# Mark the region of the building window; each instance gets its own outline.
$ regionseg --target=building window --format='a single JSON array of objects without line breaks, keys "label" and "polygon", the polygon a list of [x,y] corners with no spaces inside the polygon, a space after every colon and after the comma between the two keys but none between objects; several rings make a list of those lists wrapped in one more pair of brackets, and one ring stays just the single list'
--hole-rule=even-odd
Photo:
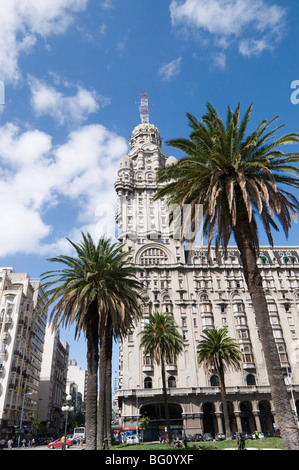
[{"label": "building window", "polygon": [[147,389],[152,389],[152,378],[150,377],[146,377],[144,380],[144,388]]},{"label": "building window", "polygon": [[255,376],[252,374],[248,374],[246,378],[246,381],[247,385],[251,386],[256,385]]},{"label": "building window", "polygon": [[168,379],[168,387],[171,388],[176,388],[176,380],[174,376],[170,376]]},{"label": "building window", "polygon": [[216,375],[212,375],[210,379],[210,383],[211,387],[218,387],[219,385],[219,377]]},{"label": "building window", "polygon": [[142,252],[140,259],[140,264],[144,265],[165,264],[168,260],[167,254],[162,250],[159,248],[149,248]]}]

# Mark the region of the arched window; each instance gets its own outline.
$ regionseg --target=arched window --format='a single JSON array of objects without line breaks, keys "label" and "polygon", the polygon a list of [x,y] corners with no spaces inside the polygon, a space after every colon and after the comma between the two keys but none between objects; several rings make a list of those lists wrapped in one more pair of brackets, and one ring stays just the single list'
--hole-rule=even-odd
[{"label": "arched window", "polygon": [[169,376],[168,381],[168,387],[171,388],[175,388],[176,386],[176,380],[174,376]]},{"label": "arched window", "polygon": [[251,386],[256,385],[255,376],[252,374],[248,374],[246,378],[246,381],[247,385]]},{"label": "arched window", "polygon": [[142,252],[140,259],[140,264],[145,265],[152,265],[165,264],[168,260],[167,254],[162,249],[158,248],[149,248]]},{"label": "arched window", "polygon": [[210,379],[210,385],[213,387],[218,387],[219,385],[219,377],[216,375],[212,375]]},{"label": "arched window", "polygon": [[144,380],[144,388],[147,389],[151,389],[152,387],[152,378],[150,377],[146,377]]}]

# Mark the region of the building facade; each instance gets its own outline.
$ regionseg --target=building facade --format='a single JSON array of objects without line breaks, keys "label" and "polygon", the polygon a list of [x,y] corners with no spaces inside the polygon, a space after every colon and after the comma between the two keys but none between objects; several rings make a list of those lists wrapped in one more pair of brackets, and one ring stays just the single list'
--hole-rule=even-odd
[{"label": "building facade", "polygon": [[[174,223],[169,227],[166,200],[152,201],[158,186],[155,180],[156,171],[165,165],[176,164],[176,158],[165,156],[158,128],[146,122],[137,126],[133,131],[130,142],[130,152],[121,159],[115,189],[118,196],[118,210],[116,216],[119,231],[118,236],[132,255],[133,263],[141,268],[140,278],[147,293],[147,301],[143,307],[143,319],[120,345],[119,389],[116,394],[123,426],[129,426],[136,422],[137,416],[147,415],[151,418],[147,436],[152,439],[165,431],[165,416],[163,403],[161,369],[148,357],[144,357],[138,335],[151,312],[158,311],[171,312],[184,337],[184,350],[176,360],[167,364],[167,375],[171,425],[174,434],[182,434],[183,430],[188,434],[209,432],[213,434],[224,431],[223,416],[218,377],[213,372],[207,373],[197,363],[197,345],[205,328],[216,328],[227,327],[229,335],[237,340],[242,353],[242,367],[240,371],[229,371],[225,375],[230,419],[233,433],[241,429],[246,432],[261,431],[273,431],[275,427],[275,411],[272,403],[263,350],[250,297],[245,284],[239,253],[236,247],[229,246],[227,259],[221,251],[216,255],[214,250],[209,258],[206,247],[199,246],[193,250],[180,243],[180,231]],[[259,261],[268,302],[273,331],[294,412],[299,395],[299,281],[299,247],[284,246],[272,248],[267,246],[261,248]]]},{"label": "building facade", "polygon": [[69,344],[65,341],[60,341],[60,333],[58,329],[52,330],[52,324],[48,323],[46,329],[45,337],[44,352],[40,376],[39,393],[39,410],[41,422],[47,425],[50,434],[54,435],[58,435],[63,432],[64,416],[61,408],[66,400],[66,390],[69,353]]},{"label": "building facade", "polygon": [[85,413],[85,401],[86,397],[87,377],[87,371],[83,369],[78,365],[76,360],[68,360],[67,383],[67,393],[72,396],[72,402],[75,409],[74,414],[79,413]]},{"label": "building facade", "polygon": [[42,289],[39,281],[33,281],[27,273],[15,273],[12,268],[0,268],[0,275],[0,432],[2,436],[9,435],[20,425],[21,415],[23,413],[23,424],[30,421],[38,406],[38,393],[46,324],[46,313],[39,311],[44,302]]}]

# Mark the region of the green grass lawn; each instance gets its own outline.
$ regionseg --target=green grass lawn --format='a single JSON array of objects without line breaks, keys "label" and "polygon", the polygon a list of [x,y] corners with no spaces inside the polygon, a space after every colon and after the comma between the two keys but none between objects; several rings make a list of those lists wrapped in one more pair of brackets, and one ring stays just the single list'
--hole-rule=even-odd
[{"label": "green grass lawn", "polygon": [[[237,449],[237,444],[236,440],[223,440],[225,441],[202,442],[188,442],[188,450],[197,450],[199,446],[203,450],[228,449]],[[139,444],[124,444],[114,445],[109,449],[114,450],[147,450],[168,451],[175,450],[173,444],[171,447],[167,444],[160,444],[143,443]],[[267,449],[279,449],[283,450],[282,440],[278,437],[272,437],[255,440],[246,440],[246,448]],[[182,450],[185,449],[183,445]]]}]

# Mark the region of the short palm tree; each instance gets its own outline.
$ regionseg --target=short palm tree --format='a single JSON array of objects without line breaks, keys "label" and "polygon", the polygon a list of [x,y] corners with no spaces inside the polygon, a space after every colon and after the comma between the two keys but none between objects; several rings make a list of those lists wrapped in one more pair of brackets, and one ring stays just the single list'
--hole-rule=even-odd
[{"label": "short palm tree", "polygon": [[143,348],[144,356],[149,355],[159,366],[161,363],[161,369],[163,393],[166,423],[168,437],[170,442],[172,439],[170,423],[166,379],[166,372],[165,368],[167,360],[174,359],[174,361],[183,349],[183,338],[180,333],[171,313],[165,312],[160,313],[156,312],[149,315],[149,319],[140,333],[141,337],[140,347]]},{"label": "short palm tree", "polygon": [[240,370],[240,365],[241,355],[239,347],[235,340],[229,337],[227,329],[223,328],[218,329],[205,329],[202,336],[203,339],[197,344],[198,362],[200,366],[202,363],[206,372],[211,370],[216,373],[219,379],[225,426],[226,438],[231,438],[231,430],[226,397],[225,380],[225,371],[231,368],[231,369]]},{"label": "short palm tree", "polygon": [[253,132],[246,136],[247,128],[251,116],[252,104],[248,109],[243,119],[240,119],[240,106],[233,112],[229,107],[225,126],[214,107],[208,103],[206,112],[200,123],[194,116],[187,114],[191,130],[190,139],[181,138],[170,140],[168,144],[183,151],[186,156],[173,165],[167,166],[159,171],[157,181],[164,186],[156,193],[156,198],[168,196],[169,204],[188,205],[190,209],[186,213],[191,215],[192,229],[195,223],[196,205],[203,205],[203,228],[208,240],[209,253],[214,239],[216,252],[222,244],[225,252],[232,234],[234,235],[240,253],[245,278],[251,298],[262,343],[276,416],[276,423],[280,428],[285,449],[299,448],[299,435],[290,403],[270,322],[265,294],[262,285],[262,278],[257,263],[259,244],[257,228],[257,218],[261,221],[271,245],[273,246],[272,229],[279,230],[274,218],[281,224],[286,236],[291,226],[291,216],[295,219],[299,208],[298,200],[287,187],[299,189],[298,170],[299,153],[282,153],[281,145],[299,143],[299,134],[293,133],[277,138],[275,134],[282,126],[268,130],[274,119],[268,123],[265,119]]},{"label": "short palm tree", "polygon": [[128,325],[132,322],[135,315],[139,315],[138,300],[140,284],[134,277],[136,270],[130,265],[126,266],[127,257],[126,253],[121,251],[121,247],[112,244],[110,240],[103,237],[95,244],[90,234],[82,234],[83,242],[76,244],[69,240],[75,251],[76,256],[58,256],[47,261],[63,264],[63,269],[49,271],[41,275],[46,294],[49,299],[44,308],[54,305],[49,319],[54,328],[71,324],[75,324],[75,338],[84,330],[87,341],[87,373],[86,424],[86,439],[88,451],[97,449],[98,391],[99,337],[102,342],[101,352],[105,359],[99,367],[106,372],[101,374],[101,409],[99,413],[101,420],[101,431],[104,437],[103,422],[109,422],[110,429],[110,420],[103,410],[107,409],[105,400],[109,392],[109,384],[106,390],[106,374],[111,353],[103,352],[104,346],[108,349],[111,343],[110,338],[114,335],[120,335],[125,334]]}]

